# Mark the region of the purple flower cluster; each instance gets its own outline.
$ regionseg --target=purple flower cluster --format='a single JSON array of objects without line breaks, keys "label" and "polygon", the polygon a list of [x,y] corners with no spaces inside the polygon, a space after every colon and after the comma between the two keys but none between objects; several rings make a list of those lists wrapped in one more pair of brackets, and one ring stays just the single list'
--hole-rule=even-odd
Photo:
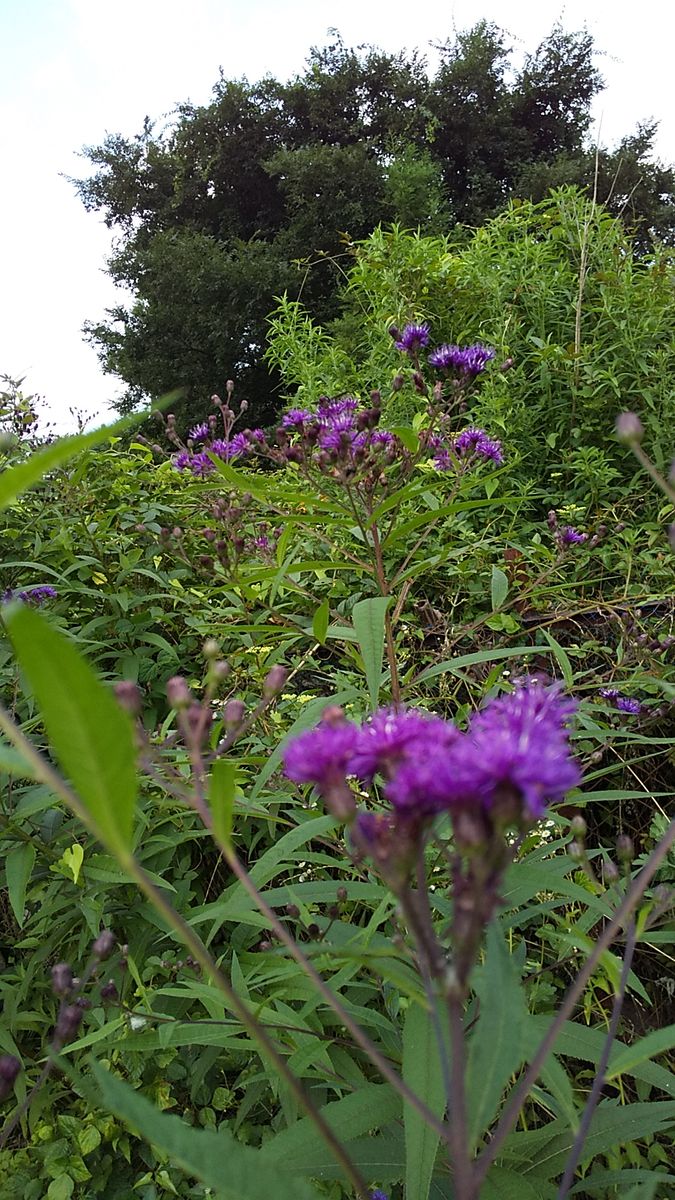
[{"label": "purple flower cluster", "polygon": [[281,455],[293,461],[315,462],[322,468],[329,464],[347,466],[351,471],[357,463],[365,467],[379,463],[388,454],[392,456],[400,444],[392,433],[377,428],[381,415],[379,393],[373,393],[371,407],[362,406],[354,396],[321,397],[315,412],[298,408],[292,409],[282,417],[277,439],[282,447]]},{"label": "purple flower cluster", "polygon": [[612,701],[617,710],[633,715],[637,715],[641,713],[642,709],[641,703],[633,698],[628,697],[624,695],[616,688],[603,688],[599,690],[599,695],[605,699]]},{"label": "purple flower cluster", "polygon": [[[497,808],[508,820],[518,824],[541,817],[547,803],[558,802],[580,781],[580,771],[570,755],[568,725],[576,704],[561,696],[557,686],[547,688],[531,682],[491,702],[473,717],[466,732],[462,732],[452,723],[415,709],[383,709],[359,727],[332,712],[329,719],[289,742],[285,754],[285,773],[297,783],[313,783],[325,797],[344,785],[349,775],[369,784],[377,774],[384,780],[384,793],[396,816],[408,821],[429,818],[439,812],[473,808],[488,814]],[[380,826],[369,831],[374,837]]]},{"label": "purple flower cluster", "polygon": [[504,457],[501,442],[492,438],[482,429],[471,426],[462,431],[446,445],[439,439],[435,439],[435,452],[434,464],[437,470],[442,471],[456,470],[460,460],[475,462],[480,460],[492,462],[497,465],[504,463]]},{"label": "purple flower cluster", "polygon": [[557,539],[558,543],[561,548],[567,548],[573,545],[580,544],[587,540],[587,534],[580,532],[571,526],[566,526],[557,531]]},{"label": "purple flower cluster", "polygon": [[422,349],[428,345],[430,337],[430,326],[426,323],[417,324],[411,323],[405,326],[395,342],[396,348],[414,357]]},{"label": "purple flower cluster", "polygon": [[56,599],[58,594],[55,588],[49,585],[39,585],[34,587],[16,592],[11,589],[6,590],[2,597],[2,603],[8,603],[13,600],[17,599],[23,602],[38,606],[52,599]]},{"label": "purple flower cluster", "polygon": [[480,344],[463,347],[457,345],[443,344],[430,354],[428,360],[430,365],[438,369],[446,371],[455,371],[459,376],[472,378],[483,372],[488,362],[495,358],[495,351]]},{"label": "purple flower cluster", "polygon": [[174,465],[180,470],[190,470],[195,477],[207,477],[215,471],[215,465],[210,455],[226,461],[247,456],[255,450],[265,436],[261,429],[242,431],[229,439],[218,438],[212,439],[212,432],[208,424],[204,423],[193,428],[190,432],[190,439],[195,442],[201,442],[204,448],[197,452],[183,449],[173,457]]}]

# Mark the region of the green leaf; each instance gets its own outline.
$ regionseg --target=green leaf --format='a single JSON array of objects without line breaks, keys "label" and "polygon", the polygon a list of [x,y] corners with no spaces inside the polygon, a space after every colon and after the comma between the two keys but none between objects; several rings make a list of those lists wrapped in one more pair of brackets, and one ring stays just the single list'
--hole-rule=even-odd
[{"label": "green leaf", "polygon": [[493,565],[491,579],[491,599],[492,611],[494,612],[502,607],[507,597],[509,588],[509,583],[508,578],[504,571]]},{"label": "green leaf", "polygon": [[[631,1072],[642,1063],[658,1055],[667,1053],[675,1049],[675,1024],[671,1024],[663,1028],[654,1030],[628,1047],[622,1047],[620,1051],[615,1042],[608,1069],[607,1078],[613,1078],[622,1074]],[[675,1089],[675,1078],[672,1083]]]},{"label": "green leaf", "polygon": [[316,641],[323,645],[326,641],[329,623],[330,611],[329,601],[326,598],[315,612],[312,624],[312,631]]},{"label": "green leaf", "polygon": [[388,597],[373,597],[356,603],[352,610],[352,620],[362,655],[371,705],[373,709],[377,708],[382,675],[382,663],[385,639],[385,614],[390,601]]},{"label": "green leaf", "polygon": [[[446,1102],[439,1050],[429,1011],[419,1004],[411,1004],[407,1011],[403,1027],[403,1079],[439,1119],[444,1114]],[[427,1200],[439,1142],[439,1135],[431,1129],[412,1105],[404,1102],[404,1124],[406,1155],[406,1200]]]},{"label": "green leaf", "polygon": [[607,1195],[608,1188],[621,1185],[620,1195],[622,1200],[626,1200],[631,1193],[624,1193],[623,1186],[638,1183],[652,1184],[656,1187],[675,1183],[675,1175],[641,1168],[633,1169],[626,1168],[612,1171],[604,1170],[595,1171],[588,1175],[571,1189],[569,1195],[579,1195],[581,1200],[597,1191],[601,1194],[601,1200]]},{"label": "green leaf", "polygon": [[24,922],[25,898],[26,890],[32,871],[35,859],[35,850],[32,844],[28,842],[14,847],[6,856],[5,865],[6,880],[10,904],[18,925],[21,929]]},{"label": "green leaf", "polygon": [[417,453],[419,449],[419,438],[415,431],[409,426],[396,426],[391,428],[390,432],[394,434],[401,442],[405,448],[413,455]]},{"label": "green leaf", "polygon": [[474,652],[458,656],[451,660],[447,660],[426,669],[416,676],[414,682],[419,683],[443,674],[459,672],[465,668],[476,664],[514,658],[518,658],[533,654],[542,654],[542,646],[521,646],[510,648],[500,648]]},{"label": "green leaf", "polygon": [[476,976],[475,986],[480,1002],[478,1022],[470,1042],[467,1066],[467,1104],[470,1146],[475,1148],[484,1132],[491,1124],[499,1107],[503,1091],[509,1079],[518,1069],[524,1059],[524,1030],[527,1014],[519,973],[511,956],[498,923],[493,921],[488,927],[485,964]]},{"label": "green leaf", "polygon": [[228,848],[231,844],[231,838],[234,803],[236,791],[236,766],[223,759],[215,761],[212,768],[209,787],[209,804],[212,817],[214,834],[221,844]]},{"label": "green leaf", "polygon": [[524,1179],[521,1174],[502,1167],[493,1167],[487,1175],[480,1192],[481,1200],[543,1200],[543,1193],[536,1185],[536,1181],[531,1182]]},{"label": "green leaf", "polygon": [[52,628],[41,615],[24,605],[18,604],[7,607],[5,620],[20,666],[28,679],[40,706],[49,738],[61,768],[69,777],[90,819],[92,830],[113,853],[127,853],[131,842],[136,791],[135,747],[132,721],[68,639]]},{"label": "green leaf", "polygon": [[[0,474],[0,511],[9,505],[25,490],[42,479],[49,471],[59,466],[79,452],[123,433],[128,429],[142,420],[145,414],[137,413],[112,424],[87,433],[61,439],[48,446],[33,453],[27,461],[6,470]],[[178,391],[167,396],[154,407],[167,405],[183,392]]]},{"label": "green leaf", "polygon": [[22,755],[19,750],[0,741],[0,770],[19,779],[30,779],[34,780],[37,778],[35,766],[30,764]]},{"label": "green leaf", "polygon": [[565,684],[568,688],[572,688],[574,681],[574,674],[570,660],[566,652],[546,628],[542,631],[562,671]]},{"label": "green leaf", "polygon": [[168,1156],[170,1162],[213,1189],[216,1195],[223,1200],[268,1200],[272,1195],[277,1200],[318,1200],[318,1194],[308,1183],[298,1178],[284,1179],[276,1165],[268,1164],[263,1153],[240,1144],[224,1129],[214,1132],[189,1126],[178,1117],[161,1111],[147,1099],[122,1080],[111,1074],[93,1060],[91,1066],[98,1093],[97,1107],[103,1105],[134,1128],[152,1145]]},{"label": "green leaf", "polygon": [[[355,1092],[323,1106],[319,1111],[341,1142],[348,1143],[363,1134],[378,1130],[401,1115],[401,1101],[389,1086],[371,1083],[361,1087]],[[308,1159],[318,1154],[320,1158],[330,1154],[309,1117],[303,1117],[292,1126],[278,1134],[265,1144],[262,1153],[264,1161],[280,1172],[302,1170]]]}]

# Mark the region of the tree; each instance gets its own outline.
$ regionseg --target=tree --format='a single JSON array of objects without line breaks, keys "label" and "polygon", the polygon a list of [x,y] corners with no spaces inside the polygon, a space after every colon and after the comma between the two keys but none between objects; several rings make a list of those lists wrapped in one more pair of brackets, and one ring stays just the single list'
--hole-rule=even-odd
[{"label": "tree", "polygon": [[[271,419],[278,402],[279,376],[262,362],[269,314],[281,293],[300,299],[317,322],[331,321],[338,313],[338,290],[357,243],[379,225],[397,221],[428,234],[443,234],[458,223],[477,227],[515,195],[540,197],[549,187],[571,182],[592,187],[594,160],[585,143],[593,97],[601,86],[590,35],[555,29],[517,73],[511,70],[507,37],[495,26],[483,22],[443,44],[439,69],[431,76],[419,55],[387,54],[373,47],[346,48],[337,34],[328,46],[311,51],[305,71],[285,84],[269,76],[258,83],[220,78],[207,106],[181,105],[164,129],[147,120],[140,134],[130,139],[114,135],[86,151],[94,173],[76,184],[86,208],[100,212],[117,240],[107,268],[114,280],[132,291],[133,300],[85,326],[105,368],[128,383],[121,410],[176,386],[186,388],[181,419],[189,422],[203,416],[210,396],[233,377],[255,424]],[[653,126],[628,137],[617,152],[599,156],[603,187],[621,155],[622,166],[609,205],[624,214],[646,243],[653,234],[672,239],[675,175],[650,161]]]}]

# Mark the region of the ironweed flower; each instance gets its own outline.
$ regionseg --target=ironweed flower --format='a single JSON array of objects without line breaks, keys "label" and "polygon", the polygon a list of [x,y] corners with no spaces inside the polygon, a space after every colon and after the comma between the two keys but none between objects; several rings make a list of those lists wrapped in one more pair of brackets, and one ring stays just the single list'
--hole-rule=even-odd
[{"label": "ironweed flower", "polygon": [[495,358],[495,351],[480,344],[463,347],[451,344],[443,344],[429,355],[428,361],[431,366],[444,370],[455,370],[460,376],[469,377],[474,377],[483,372],[488,362]]},{"label": "ironweed flower", "polygon": [[501,444],[497,439],[492,438],[482,429],[471,426],[463,430],[451,440],[449,444],[445,444],[437,437],[430,439],[430,444],[435,450],[434,464],[437,470],[442,471],[457,470],[460,461],[474,463],[481,459],[500,465],[505,461]]},{"label": "ironweed flower", "polygon": [[566,526],[556,531],[556,541],[560,549],[566,549],[573,545],[580,544],[586,541],[588,535],[577,530],[571,526]]},{"label": "ironweed flower", "polygon": [[610,687],[599,689],[599,696],[612,702],[617,710],[633,715],[641,714],[642,706],[638,700],[626,696],[618,689]]},{"label": "ironweed flower", "polygon": [[395,344],[396,348],[413,356],[428,345],[430,336],[430,328],[427,322],[419,324],[411,323],[406,325]]},{"label": "ironweed flower", "polygon": [[[530,682],[493,701],[471,719],[467,733],[461,733],[452,723],[414,709],[383,709],[359,727],[343,719],[328,721],[292,740],[286,748],[285,773],[296,782],[314,782],[325,798],[346,785],[349,774],[371,783],[377,773],[384,778],[384,793],[392,808],[391,817],[396,831],[446,810],[456,815],[472,811],[498,823],[524,825],[542,816],[547,803],[557,802],[580,781],[580,770],[570,754],[568,724],[576,708],[575,702],[561,696],[559,686],[546,687]],[[381,837],[384,826],[358,825],[359,838]]]},{"label": "ironweed flower", "polygon": [[39,606],[51,599],[56,599],[58,595],[56,589],[49,585],[39,585],[34,587],[16,592],[12,589],[7,589],[2,596],[1,603],[8,603],[16,599],[35,606]]},{"label": "ironweed flower", "polygon": [[546,804],[560,802],[566,793],[580,782],[580,770],[570,755],[568,724],[576,709],[575,702],[561,696],[557,686],[546,688],[536,685],[518,687],[513,693],[494,699],[471,720],[467,736],[458,745],[453,757],[453,787],[466,800],[479,802],[489,810],[506,805],[505,816],[517,815],[508,810],[521,805],[524,819],[537,819],[543,815]]}]

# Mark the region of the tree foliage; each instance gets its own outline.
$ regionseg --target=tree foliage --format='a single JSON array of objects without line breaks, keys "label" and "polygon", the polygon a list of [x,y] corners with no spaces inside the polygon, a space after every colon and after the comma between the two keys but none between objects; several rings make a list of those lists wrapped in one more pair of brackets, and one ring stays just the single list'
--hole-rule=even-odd
[{"label": "tree foliage", "polygon": [[[443,234],[457,224],[476,226],[493,216],[513,196],[541,198],[549,187],[571,182],[593,187],[596,163],[586,144],[592,99],[602,87],[590,35],[557,28],[514,70],[506,34],[484,21],[444,42],[435,74],[417,53],[389,54],[372,47],[348,49],[337,35],[326,47],[311,50],[304,72],[284,83],[269,76],[258,82],[220,78],[207,105],[181,104],[164,128],[148,120],[136,137],[109,136],[86,151],[93,173],[76,183],[86,209],[100,212],[117,239],[107,268],[115,281],[132,292],[132,298],[85,327],[106,369],[127,382],[122,412],[142,399],[181,385],[186,389],[185,418],[202,416],[210,395],[235,376],[256,423],[270,419],[278,403],[279,377],[262,364],[268,314],[284,290],[322,323],[337,315],[337,288],[356,242],[379,225],[395,221],[428,234]],[[654,234],[669,240],[674,228],[675,175],[650,161],[655,125],[643,125],[614,152],[603,152],[598,159],[598,197],[624,216],[646,245]]]}]

